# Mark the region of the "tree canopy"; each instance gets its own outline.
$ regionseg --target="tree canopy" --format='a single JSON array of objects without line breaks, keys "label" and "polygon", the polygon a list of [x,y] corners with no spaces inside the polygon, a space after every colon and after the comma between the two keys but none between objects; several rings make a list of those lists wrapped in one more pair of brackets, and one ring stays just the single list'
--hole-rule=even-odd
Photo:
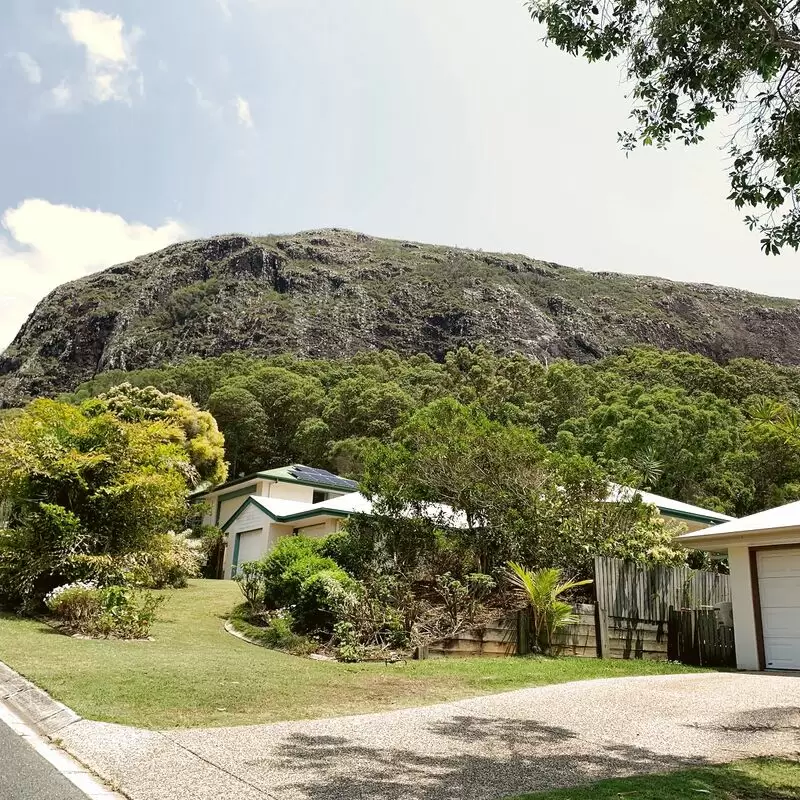
[{"label": "tree canopy", "polygon": [[640,144],[664,147],[675,141],[690,145],[702,140],[707,126],[721,116],[731,117],[736,128],[728,143],[730,198],[738,208],[747,209],[746,224],[760,232],[763,252],[776,255],[785,245],[797,249],[800,244],[800,209],[797,204],[800,181],[800,3],[793,0],[533,0],[525,0],[533,18],[546,26],[547,40],[569,53],[592,61],[622,59],[631,85],[633,130],[618,135],[624,149],[630,150]]},{"label": "tree canopy", "polygon": [[185,449],[195,473],[186,475],[192,487],[202,482],[214,484],[223,482],[227,476],[224,439],[212,414],[199,408],[189,399],[174,393],[164,393],[152,386],[142,387],[126,382],[111,388],[84,407],[87,413],[101,413],[107,411],[126,422],[154,421],[159,420],[166,422],[173,434],[174,441]]},{"label": "tree canopy", "polygon": [[186,448],[177,440],[175,427],[162,420],[125,421],[91,400],[79,407],[44,399],[35,401],[0,428],[0,501],[7,509],[5,526],[0,532],[0,599],[14,605],[38,601],[51,589],[92,572],[87,558],[100,557],[109,560],[151,549],[160,536],[181,525],[186,515],[187,477],[192,467]]},{"label": "tree canopy", "polygon": [[[450,352],[440,364],[424,356],[403,357],[387,351],[333,361],[280,357],[260,359],[236,355],[206,360],[195,359],[159,370],[102,374],[75,394],[75,401],[102,394],[121,381],[186,395],[214,414],[226,439],[226,456],[235,475],[297,462],[323,467],[354,478],[362,477],[365,458],[377,444],[397,442],[396,434],[418,411],[447,398],[480,411],[489,422],[527,430],[548,450],[565,456],[588,456],[621,483],[634,473],[655,492],[739,516],[800,497],[800,439],[783,425],[768,424],[763,418],[765,401],[780,409],[785,423],[800,406],[800,369],[740,358],[723,365],[699,355],[637,348],[584,365],[558,360],[545,365],[518,355],[495,355],[481,347]],[[427,414],[443,413],[438,406]]]},{"label": "tree canopy", "polygon": [[[671,563],[684,560],[684,554],[671,546],[672,535],[652,508],[636,500],[605,503],[609,493],[608,475],[588,458],[549,451],[529,428],[492,421],[476,404],[465,406],[448,397],[424,407],[395,432],[392,443],[373,448],[367,459],[363,487],[375,499],[377,510],[397,518],[409,510],[448,530],[459,551],[472,554],[470,568],[487,574],[513,559],[543,567],[559,567],[573,574],[590,574],[592,557],[602,554]],[[449,505],[458,517],[437,513],[436,503]]]}]

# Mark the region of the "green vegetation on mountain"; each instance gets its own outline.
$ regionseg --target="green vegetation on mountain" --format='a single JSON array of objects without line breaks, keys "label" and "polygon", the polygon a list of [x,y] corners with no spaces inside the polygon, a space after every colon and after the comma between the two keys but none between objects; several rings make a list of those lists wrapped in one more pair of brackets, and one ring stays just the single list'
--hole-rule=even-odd
[{"label": "green vegetation on mountain", "polygon": [[34,397],[56,395],[109,370],[141,370],[196,357],[211,358],[234,352],[266,357],[289,353],[304,357],[334,359],[387,348],[405,355],[424,353],[438,361],[460,347],[483,344],[495,353],[520,353],[545,364],[562,357],[586,364],[635,344],[700,353],[721,362],[738,357],[763,358],[776,363],[800,363],[800,302],[760,296],[737,290],[608,273],[590,273],[528,258],[375,238],[342,230],[324,230],[293,235],[260,237],[230,236],[182,243],[59,287],[40,303],[0,360],[0,407],[19,405]]},{"label": "green vegetation on mountain", "polygon": [[405,358],[390,351],[359,354],[346,360],[303,359],[288,355],[262,359],[240,354],[208,359],[195,358],[175,366],[131,372],[107,372],[85,384],[69,399],[84,400],[125,381],[191,397],[201,408],[211,408],[226,439],[226,455],[234,475],[297,461],[361,478],[364,456],[379,443],[401,442],[403,434],[394,430],[432,402],[448,398],[473,408],[489,421],[529,429],[547,449],[564,457],[587,456],[618,480],[638,479],[655,492],[739,516],[800,497],[800,440],[764,414],[765,404],[790,409],[800,406],[800,369],[740,358],[723,365],[698,355],[639,348],[583,365],[561,360],[544,365],[520,355],[498,356],[483,348],[448,353],[441,364],[422,354]]}]

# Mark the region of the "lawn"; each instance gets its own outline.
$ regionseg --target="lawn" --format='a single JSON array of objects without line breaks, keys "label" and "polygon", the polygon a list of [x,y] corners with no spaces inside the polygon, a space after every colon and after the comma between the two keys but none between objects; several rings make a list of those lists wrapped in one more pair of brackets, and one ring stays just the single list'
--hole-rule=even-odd
[{"label": "lawn", "polygon": [[587,787],[526,795],[516,800],[619,800],[623,798],[634,800],[684,800],[695,797],[710,800],[794,800],[800,796],[800,761],[773,759],[758,759],[661,775],[637,777],[604,781]]},{"label": "lawn", "polygon": [[177,727],[251,724],[359,713],[420,705],[531,686],[594,678],[686,672],[692,668],[660,662],[557,658],[448,659],[394,664],[350,665],[300,658],[261,648],[236,639],[223,630],[223,619],[241,599],[236,583],[219,581],[193,581],[188,589],[170,592],[150,642],[82,640],[61,635],[42,623],[8,615],[0,616],[0,659],[87,718],[155,729]]}]

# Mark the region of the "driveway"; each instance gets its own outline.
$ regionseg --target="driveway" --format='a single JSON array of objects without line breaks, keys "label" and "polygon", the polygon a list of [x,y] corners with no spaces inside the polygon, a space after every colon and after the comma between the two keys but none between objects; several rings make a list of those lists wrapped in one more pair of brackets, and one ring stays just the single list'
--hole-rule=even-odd
[{"label": "driveway", "polygon": [[667,770],[758,755],[800,755],[800,675],[713,673],[589,681],[523,690],[423,708],[352,717],[230,728],[148,731],[82,720],[58,732],[65,747],[136,800],[207,800],[229,798],[240,800],[354,800],[362,798],[373,800],[487,800],[521,792],[577,785],[602,778]]}]

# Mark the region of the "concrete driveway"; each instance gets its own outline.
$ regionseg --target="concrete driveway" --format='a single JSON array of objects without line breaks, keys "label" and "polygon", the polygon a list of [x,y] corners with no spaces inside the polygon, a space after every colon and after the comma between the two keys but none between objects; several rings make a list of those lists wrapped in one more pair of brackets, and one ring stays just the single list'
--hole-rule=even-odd
[{"label": "concrete driveway", "polygon": [[58,733],[66,748],[135,800],[234,800],[322,800],[368,798],[372,800],[487,800],[521,792],[576,785],[602,778],[668,770],[759,755],[800,755],[800,675],[714,673],[589,681],[523,690],[423,708],[343,718],[242,727],[155,732],[81,720]]}]

